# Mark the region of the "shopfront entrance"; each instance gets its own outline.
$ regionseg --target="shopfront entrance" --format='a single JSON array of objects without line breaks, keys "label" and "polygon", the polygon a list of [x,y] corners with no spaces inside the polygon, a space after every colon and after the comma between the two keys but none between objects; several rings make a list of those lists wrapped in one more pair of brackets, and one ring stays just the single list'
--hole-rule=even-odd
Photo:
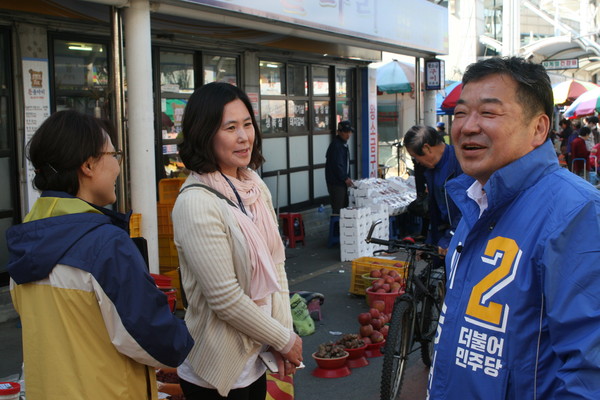
[{"label": "shopfront entrance", "polygon": [[[17,164],[13,102],[11,59],[10,48],[10,31],[0,28],[0,234],[3,238],[7,229],[20,221],[20,217]],[[6,285],[9,279],[6,270],[8,259],[8,253],[5,240],[1,240],[0,245],[0,286]]]}]

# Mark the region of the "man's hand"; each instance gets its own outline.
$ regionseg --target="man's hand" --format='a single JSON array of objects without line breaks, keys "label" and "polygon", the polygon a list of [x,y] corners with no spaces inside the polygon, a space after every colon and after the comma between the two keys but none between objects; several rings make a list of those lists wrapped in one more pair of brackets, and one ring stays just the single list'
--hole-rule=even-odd
[{"label": "man's hand", "polygon": [[352,187],[354,186],[353,181],[349,178],[348,177],[345,181],[345,182],[347,186],[348,187]]}]

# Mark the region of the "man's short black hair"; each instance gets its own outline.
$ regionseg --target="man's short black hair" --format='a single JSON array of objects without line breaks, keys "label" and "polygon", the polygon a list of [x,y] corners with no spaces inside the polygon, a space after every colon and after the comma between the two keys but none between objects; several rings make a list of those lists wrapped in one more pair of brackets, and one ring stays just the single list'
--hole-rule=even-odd
[{"label": "man's short black hair", "polygon": [[540,64],[531,63],[520,57],[494,57],[479,61],[468,66],[462,80],[463,86],[473,81],[477,81],[492,74],[499,74],[506,75],[514,79],[517,83],[517,100],[522,106],[526,117],[532,118],[540,112],[546,113],[551,123],[554,111],[554,105],[553,94],[550,79],[544,67]]}]

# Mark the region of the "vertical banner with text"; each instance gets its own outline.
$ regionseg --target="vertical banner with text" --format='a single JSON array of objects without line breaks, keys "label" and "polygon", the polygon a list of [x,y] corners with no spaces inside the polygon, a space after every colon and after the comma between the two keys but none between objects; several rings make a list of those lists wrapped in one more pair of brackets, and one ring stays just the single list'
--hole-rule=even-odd
[{"label": "vertical banner with text", "polygon": [[[24,149],[35,132],[43,122],[50,114],[50,95],[48,71],[48,59],[22,58],[24,99]],[[27,203],[27,212],[31,209],[35,200],[39,197],[39,193],[34,189],[32,184],[35,173],[32,165],[25,157]]]},{"label": "vertical banner with text", "polygon": [[375,178],[378,176],[378,123],[377,100],[377,92],[376,69],[369,66],[368,71],[368,177]]}]

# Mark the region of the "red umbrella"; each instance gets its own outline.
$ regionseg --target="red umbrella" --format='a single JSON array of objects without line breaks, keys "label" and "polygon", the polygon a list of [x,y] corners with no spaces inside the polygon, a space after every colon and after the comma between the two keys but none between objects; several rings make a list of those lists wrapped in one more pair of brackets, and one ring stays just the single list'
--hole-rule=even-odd
[{"label": "red umbrella", "polygon": [[454,109],[460,96],[462,89],[462,82],[456,82],[445,88],[446,95],[441,105],[442,110],[450,109]]}]

